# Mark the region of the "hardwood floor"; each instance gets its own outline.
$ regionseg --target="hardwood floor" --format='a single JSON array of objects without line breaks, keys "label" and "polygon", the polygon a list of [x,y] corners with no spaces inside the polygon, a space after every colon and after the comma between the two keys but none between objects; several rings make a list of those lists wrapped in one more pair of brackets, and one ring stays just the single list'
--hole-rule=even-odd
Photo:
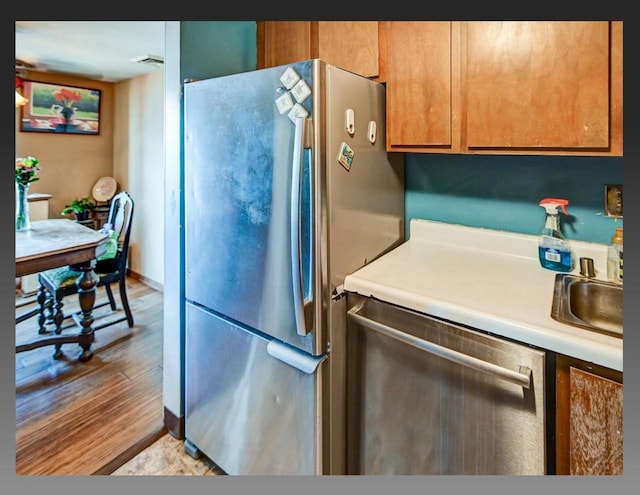
[{"label": "hardwood floor", "polygon": [[[64,358],[53,360],[53,345],[16,354],[16,393],[15,397],[16,445],[16,475],[76,475],[109,474],[166,433],[163,423],[162,382],[162,364],[163,294],[130,276],[127,280],[127,292],[135,323],[134,328],[129,328],[126,321],[96,331],[92,359],[83,363],[77,360],[81,349],[77,344],[63,344]],[[16,344],[37,336],[37,316],[16,325]],[[64,299],[67,310],[78,308],[76,296]],[[35,305],[17,306],[24,299],[16,296],[16,315]],[[101,316],[112,312],[107,306],[95,311],[96,324]],[[115,317],[123,314],[117,288],[113,291],[119,308]],[[96,304],[107,298],[102,287],[97,293]],[[65,325],[72,325],[71,320],[65,320]]]}]

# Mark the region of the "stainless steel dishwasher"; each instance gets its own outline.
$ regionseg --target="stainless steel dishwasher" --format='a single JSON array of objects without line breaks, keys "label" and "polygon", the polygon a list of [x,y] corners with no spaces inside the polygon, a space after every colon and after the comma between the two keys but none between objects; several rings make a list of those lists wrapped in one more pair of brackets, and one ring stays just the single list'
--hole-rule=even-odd
[{"label": "stainless steel dishwasher", "polygon": [[496,337],[393,305],[349,293],[347,349],[347,474],[468,475],[525,475],[546,474],[545,393],[545,355],[543,351]]}]

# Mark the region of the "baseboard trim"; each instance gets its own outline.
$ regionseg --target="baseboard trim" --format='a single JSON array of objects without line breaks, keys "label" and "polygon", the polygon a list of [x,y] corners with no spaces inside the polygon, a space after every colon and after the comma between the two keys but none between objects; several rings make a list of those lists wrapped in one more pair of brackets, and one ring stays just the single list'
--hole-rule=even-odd
[{"label": "baseboard trim", "polygon": [[132,269],[127,269],[127,275],[133,278],[138,280],[148,286],[158,291],[163,292],[163,284],[157,282],[136,272],[131,270]]},{"label": "baseboard trim", "polygon": [[96,475],[111,475],[116,470],[161,438],[167,433],[167,429],[163,427],[156,431],[147,435],[146,437],[140,440],[110,461],[105,465],[92,474]]},{"label": "baseboard trim", "polygon": [[165,427],[169,433],[175,438],[180,440],[184,440],[185,436],[184,416],[178,417],[167,408],[165,406],[164,411],[164,423]]}]

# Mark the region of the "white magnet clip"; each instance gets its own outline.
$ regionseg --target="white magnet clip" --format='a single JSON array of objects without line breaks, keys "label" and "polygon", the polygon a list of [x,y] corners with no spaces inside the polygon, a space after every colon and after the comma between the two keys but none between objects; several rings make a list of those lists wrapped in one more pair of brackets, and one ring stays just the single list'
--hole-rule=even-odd
[{"label": "white magnet clip", "polygon": [[294,105],[294,103],[289,92],[286,92],[276,99],[275,101],[279,114],[283,114],[291,110]]},{"label": "white magnet clip", "polygon": [[371,143],[374,144],[376,140],[377,136],[377,125],[375,121],[370,121],[368,127],[368,138]]},{"label": "white magnet clip", "polygon": [[289,66],[285,71],[280,78],[281,81],[288,90],[294,87],[296,83],[300,80],[300,77],[294,69]]},{"label": "white magnet clip", "polygon": [[311,90],[304,80],[300,79],[294,86],[291,90],[291,92],[295,98],[297,102],[301,103],[311,94]]},{"label": "white magnet clip", "polygon": [[355,131],[354,115],[354,111],[351,109],[347,109],[345,113],[345,128],[349,135],[353,135]]}]

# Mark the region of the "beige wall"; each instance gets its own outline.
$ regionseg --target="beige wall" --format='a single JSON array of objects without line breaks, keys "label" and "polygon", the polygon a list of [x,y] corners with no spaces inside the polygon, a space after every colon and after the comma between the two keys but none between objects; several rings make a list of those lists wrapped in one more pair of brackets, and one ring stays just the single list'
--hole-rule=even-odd
[{"label": "beige wall", "polygon": [[135,209],[130,246],[129,269],[142,280],[158,290],[164,286],[164,77],[162,69],[119,83],[112,83],[56,74],[29,71],[29,80],[101,89],[100,135],[96,136],[30,132],[19,132],[20,110],[16,108],[15,157],[30,155],[37,157],[41,162],[40,180],[32,184],[30,192],[51,194],[49,218],[62,218],[60,212],[74,197],[91,196],[93,186],[100,177],[109,176],[116,180],[119,190],[126,190],[134,197]]},{"label": "beige wall", "polygon": [[61,218],[60,211],[76,197],[91,196],[93,186],[100,177],[113,175],[113,119],[114,83],[90,80],[69,76],[29,71],[29,80],[65,84],[101,90],[100,131],[98,136],[31,132],[20,132],[19,127],[21,111],[16,109],[15,157],[32,155],[40,160],[41,170],[38,175],[40,179],[32,184],[29,192],[46,193],[51,194],[49,213],[50,218]]},{"label": "beige wall", "polygon": [[129,269],[142,277],[143,281],[156,288],[164,282],[164,166],[165,162],[164,139],[164,74],[162,70],[158,70],[117,84],[115,92],[113,176],[119,184],[129,192],[135,201],[134,220],[130,242]]}]

